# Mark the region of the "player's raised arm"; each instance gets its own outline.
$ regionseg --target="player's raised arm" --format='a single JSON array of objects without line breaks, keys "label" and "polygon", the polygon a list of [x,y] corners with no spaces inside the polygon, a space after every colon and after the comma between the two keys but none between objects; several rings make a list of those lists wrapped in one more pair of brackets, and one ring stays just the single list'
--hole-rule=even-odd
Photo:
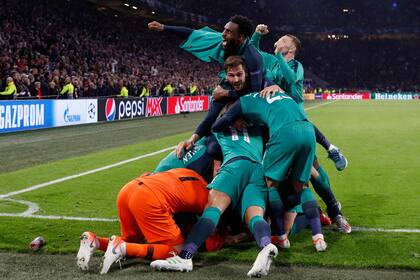
[{"label": "player's raised arm", "polygon": [[250,44],[257,48],[259,51],[260,47],[259,48],[261,37],[269,33],[268,26],[263,24],[258,24],[250,40]]},{"label": "player's raised arm", "polygon": [[177,26],[165,25],[156,21],[155,21],[148,23],[148,27],[150,30],[159,32],[166,31],[173,32],[183,36],[188,37],[194,30],[194,29],[187,27],[181,26]]},{"label": "player's raised arm", "polygon": [[276,54],[276,56],[278,60],[280,69],[287,83],[296,83],[303,75],[303,68],[299,67],[298,63],[294,65],[293,68],[287,63],[282,54]]}]

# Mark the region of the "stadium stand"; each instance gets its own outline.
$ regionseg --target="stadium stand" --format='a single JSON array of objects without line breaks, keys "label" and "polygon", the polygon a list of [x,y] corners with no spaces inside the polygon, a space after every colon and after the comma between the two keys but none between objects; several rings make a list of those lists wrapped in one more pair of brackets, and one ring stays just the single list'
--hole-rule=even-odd
[{"label": "stadium stand", "polygon": [[[174,89],[172,94],[188,94],[190,85],[198,86],[198,94],[209,94],[218,81],[216,74],[220,66],[200,62],[177,47],[182,40],[170,33],[158,34],[146,30],[146,24],[150,19],[128,17],[108,9],[102,9],[98,0],[96,5],[85,1],[46,0],[24,1],[3,0],[0,14],[0,91],[5,90],[7,77],[12,76],[20,97],[56,98],[64,86],[66,77],[72,77],[76,97],[89,97],[119,95],[121,91],[121,84],[127,87],[130,96],[154,96],[168,94],[164,89],[170,84]],[[176,22],[195,27],[215,23],[220,30],[228,18],[234,13],[244,14],[253,19],[255,23],[268,23],[271,33],[262,40],[262,49],[272,52],[274,42],[281,34],[290,33],[297,35],[302,41],[304,50],[298,57],[311,77],[312,87],[325,86],[339,90],[420,91],[420,73],[416,70],[419,63],[418,50],[420,43],[420,27],[416,24],[420,8],[411,1],[386,2],[380,4],[369,1],[359,1],[345,2],[304,0],[297,3],[284,1],[235,1],[224,2],[220,1],[164,0],[132,1],[133,2],[161,9],[157,18],[178,17]]]},{"label": "stadium stand", "polygon": [[5,85],[5,81],[8,76],[13,76],[19,93],[25,96],[39,96],[34,83],[40,82],[41,95],[55,98],[63,86],[66,77],[71,75],[78,97],[87,97],[117,95],[120,91],[119,82],[122,80],[129,90],[130,95],[137,96],[141,93],[143,85],[147,87],[152,95],[163,94],[163,88],[170,82],[177,93],[186,93],[190,83],[197,85],[201,94],[205,93],[219,81],[214,74],[219,70],[215,65],[201,63],[178,48],[181,39],[167,34],[164,38],[145,30],[146,22],[115,18],[114,16],[96,10],[94,6],[87,2],[55,1],[7,1],[3,3],[0,13],[1,24],[0,33],[0,79],[2,83],[1,90]]}]

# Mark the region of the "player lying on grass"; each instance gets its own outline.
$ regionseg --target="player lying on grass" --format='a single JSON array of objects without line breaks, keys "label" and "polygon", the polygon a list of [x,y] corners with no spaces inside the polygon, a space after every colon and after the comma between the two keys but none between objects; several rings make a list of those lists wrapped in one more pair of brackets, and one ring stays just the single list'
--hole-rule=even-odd
[{"label": "player lying on grass", "polygon": [[277,249],[271,242],[271,234],[270,227],[264,219],[265,203],[267,190],[263,179],[261,163],[263,146],[259,126],[252,126],[244,129],[231,127],[214,134],[221,147],[223,155],[223,161],[220,171],[208,186],[210,190],[207,205],[202,215],[191,231],[179,256],[170,257],[165,260],[158,260],[151,263],[152,267],[159,270],[189,271],[193,269],[192,259],[201,245],[214,231],[219,221],[221,215],[228,207],[235,208],[239,206],[241,217],[248,226],[261,250],[247,276],[258,277],[267,275],[273,258],[277,255]]},{"label": "player lying on grass", "polygon": [[95,233],[87,232],[83,233],[81,237],[80,249],[77,255],[77,266],[83,270],[87,270],[90,259],[96,249],[106,250],[101,274],[107,273],[112,263],[119,261],[125,257],[135,257],[149,260],[162,259],[170,256],[171,252],[178,252],[184,242],[180,229],[173,219],[173,214],[183,212],[201,214],[206,206],[208,197],[207,183],[200,174],[192,170],[184,168],[179,168],[151,175],[144,175],[133,180],[122,188],[117,199],[117,206],[121,229],[121,236],[114,236],[107,238],[96,237]]},{"label": "player lying on grass", "polygon": [[[306,115],[300,106],[288,95],[279,92],[269,95],[265,98],[260,97],[258,92],[240,97],[232,106],[213,126],[213,131],[217,133],[228,127],[240,117],[245,116],[254,123],[263,123],[269,130],[269,137],[263,161],[263,169],[269,191],[270,210],[272,222],[276,224],[276,232],[281,240],[287,239],[287,235],[284,228],[282,207],[276,207],[277,197],[271,189],[287,178],[291,169],[290,174],[298,202],[302,203],[303,212],[311,225],[313,242],[317,251],[324,251],[327,246],[322,233],[319,218],[318,205],[313,194],[310,189],[305,187],[309,180],[315,155],[315,134],[312,124],[308,122]],[[246,67],[242,59],[237,56],[227,58],[227,78],[237,85],[246,84]]]},{"label": "player lying on grass", "polygon": [[[292,35],[288,34],[278,39],[274,45],[274,55],[267,55],[263,51],[267,74],[271,80],[277,84],[266,88],[262,92],[263,95],[273,92],[283,90],[297,102],[302,108],[304,103],[303,92],[304,69],[301,63],[295,59],[295,57],[301,49],[301,43],[299,39]],[[348,163],[347,160],[337,147],[331,144],[328,140],[318,128],[314,126],[317,142],[327,150],[330,159],[334,161],[336,168],[340,171],[346,168]],[[268,26],[261,24],[257,26],[257,27],[250,41],[259,51],[259,43],[262,35],[268,34]]]}]

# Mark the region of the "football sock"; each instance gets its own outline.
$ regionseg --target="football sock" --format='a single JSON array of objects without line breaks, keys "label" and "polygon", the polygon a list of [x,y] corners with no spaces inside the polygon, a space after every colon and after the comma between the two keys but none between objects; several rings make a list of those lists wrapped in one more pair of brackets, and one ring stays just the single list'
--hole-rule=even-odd
[{"label": "football sock", "polygon": [[97,241],[99,241],[99,245],[98,249],[102,251],[106,251],[107,249],[108,244],[109,240],[109,238],[99,237],[97,237]]},{"label": "football sock", "polygon": [[271,221],[271,225],[273,230],[273,234],[277,235],[281,235],[285,234],[284,221],[284,206],[282,201],[277,187],[269,187],[268,189],[269,205],[269,213]]},{"label": "football sock", "polygon": [[317,234],[322,233],[321,228],[320,218],[319,214],[318,205],[313,194],[309,188],[305,188],[300,192],[301,196],[302,209],[306,219],[307,219],[312,231],[312,235],[316,235]]},{"label": "football sock", "polygon": [[198,249],[205,241],[214,231],[217,225],[220,218],[221,212],[218,208],[214,207],[210,207],[205,209],[202,215],[198,221],[193,227],[191,231],[179,256],[185,259],[191,259],[194,255]]},{"label": "football sock", "polygon": [[293,225],[290,232],[290,235],[294,235],[297,234],[305,228],[309,226],[308,220],[306,219],[305,215],[297,215],[296,217]]},{"label": "football sock", "polygon": [[257,215],[252,218],[249,223],[249,228],[253,235],[260,249],[264,248],[267,245],[271,243],[271,232],[270,227],[263,217]]},{"label": "football sock", "polygon": [[143,258],[141,259],[151,260],[164,259],[171,256],[169,253],[175,251],[173,247],[165,244],[144,244],[128,243],[124,242],[125,244],[125,256],[130,257]]},{"label": "football sock", "polygon": [[313,125],[314,127],[317,144],[318,142],[324,149],[328,151],[331,144],[330,143],[328,140],[318,128],[314,125]]},{"label": "football sock", "polygon": [[330,218],[334,219],[337,215],[341,214],[340,210],[339,209],[337,201],[331,189],[328,176],[327,174],[321,165],[320,165],[318,169],[317,170],[319,174],[320,175],[316,178],[311,178],[311,182],[314,188],[315,192],[319,195],[326,205],[327,207],[327,212]]}]

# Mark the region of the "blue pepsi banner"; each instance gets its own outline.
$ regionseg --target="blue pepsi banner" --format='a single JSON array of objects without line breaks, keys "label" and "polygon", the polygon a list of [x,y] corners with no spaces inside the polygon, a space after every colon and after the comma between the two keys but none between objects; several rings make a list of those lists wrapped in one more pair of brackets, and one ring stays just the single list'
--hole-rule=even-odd
[{"label": "blue pepsi banner", "polygon": [[15,100],[11,101],[0,101],[0,133],[45,128],[53,127],[53,121],[51,117],[53,114],[53,104],[54,100],[32,100],[22,101]]},{"label": "blue pepsi banner", "polygon": [[167,114],[167,99],[163,97],[151,97],[147,98],[114,98],[98,99],[98,121],[112,121],[137,118],[148,117],[161,116]]}]

